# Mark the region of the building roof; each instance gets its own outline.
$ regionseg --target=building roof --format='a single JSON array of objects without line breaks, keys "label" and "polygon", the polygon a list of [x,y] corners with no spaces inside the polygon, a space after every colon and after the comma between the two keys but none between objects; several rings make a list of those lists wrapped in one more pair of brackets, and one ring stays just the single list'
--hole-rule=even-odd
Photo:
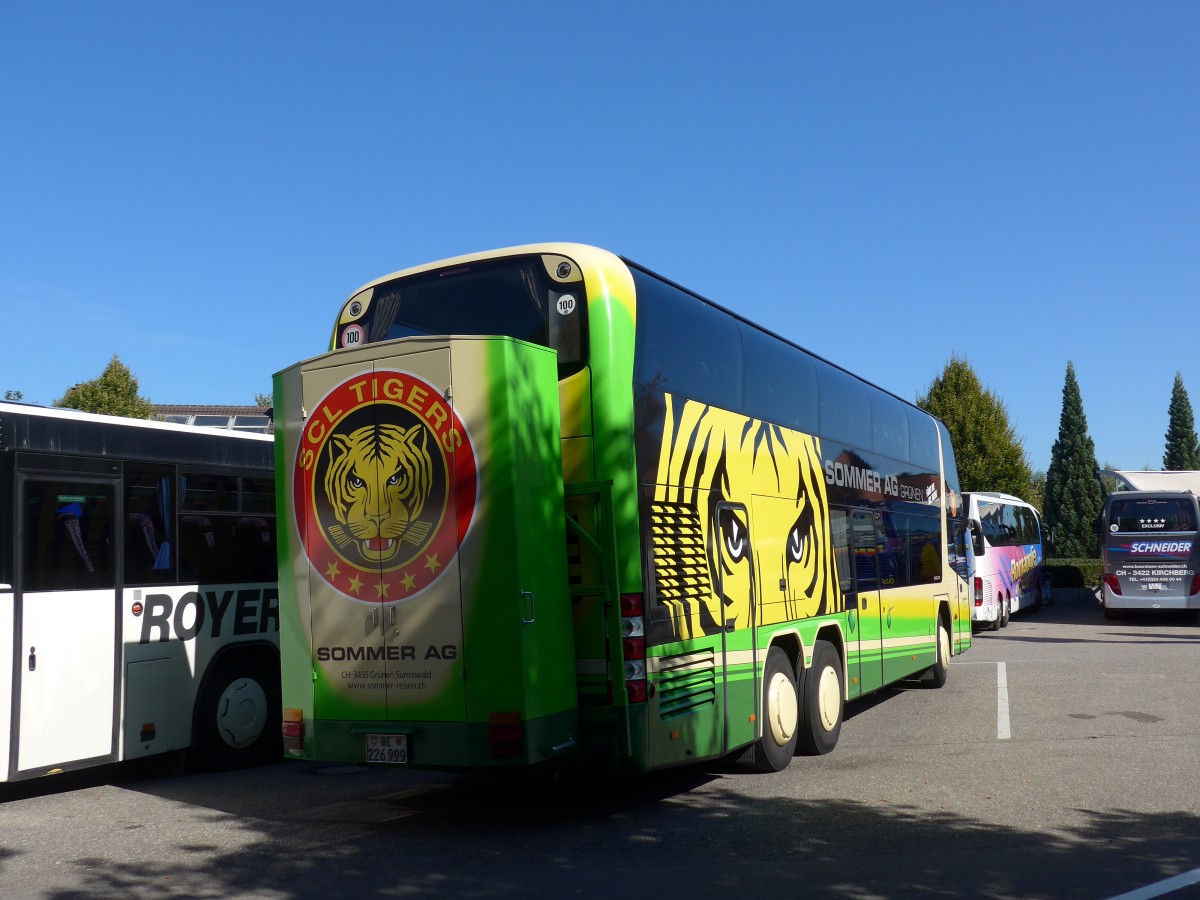
[{"label": "building roof", "polygon": [[273,430],[271,420],[266,409],[256,406],[184,405],[169,405],[153,404],[154,417],[179,424],[268,433]]},{"label": "building roof", "polygon": [[1173,471],[1148,471],[1106,470],[1101,474],[1112,475],[1121,485],[1121,490],[1158,491],[1189,491],[1200,495],[1200,471],[1191,470]]}]

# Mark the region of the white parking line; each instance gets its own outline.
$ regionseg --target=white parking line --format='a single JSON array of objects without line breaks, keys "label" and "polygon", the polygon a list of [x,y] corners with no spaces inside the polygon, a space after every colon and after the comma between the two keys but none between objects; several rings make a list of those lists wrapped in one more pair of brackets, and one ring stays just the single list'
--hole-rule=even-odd
[{"label": "white parking line", "polygon": [[1200,883],[1200,869],[1195,869],[1189,872],[1110,898],[1110,900],[1149,900],[1172,892],[1181,888]]},{"label": "white parking line", "polygon": [[1006,669],[1006,662],[997,662],[997,740],[1007,740],[1011,738],[1011,734],[1009,714],[1009,704]]}]

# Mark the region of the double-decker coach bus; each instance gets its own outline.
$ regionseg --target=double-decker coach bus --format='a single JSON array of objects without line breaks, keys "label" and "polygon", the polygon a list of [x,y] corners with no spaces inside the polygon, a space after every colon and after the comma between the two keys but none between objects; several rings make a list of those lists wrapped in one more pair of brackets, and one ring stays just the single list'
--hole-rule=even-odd
[{"label": "double-decker coach bus", "polygon": [[626,259],[583,245],[546,243],[460,257],[387,275],[352,294],[338,313],[330,351],[275,375],[276,463],[281,515],[281,642],[285,754],[298,758],[464,769],[560,762],[645,772],[752,749],[759,770],[783,770],[795,752],[828,753],[839,739],[844,702],[911,676],[940,687],[952,655],[970,646],[971,620],[965,576],[958,480],[947,430],[930,414]]},{"label": "double-decker coach bus", "polygon": [[963,495],[963,503],[968,525],[968,577],[973,598],[972,614],[975,623],[995,631],[1007,625],[1012,615],[1021,610],[1036,610],[1049,595],[1049,585],[1045,577],[1042,528],[1040,518],[1032,505],[1012,495],[996,492],[968,492]]},{"label": "double-decker coach bus", "polygon": [[0,402],[0,779],[9,781],[191,748],[196,762],[213,767],[231,767],[279,756],[278,612],[276,577],[273,441],[268,437]]},{"label": "double-decker coach bus", "polygon": [[1192,491],[1123,491],[1107,495],[1101,518],[1103,580],[1101,601],[1106,618],[1115,618],[1126,610],[1188,611],[1191,617],[1200,617],[1200,503]]}]

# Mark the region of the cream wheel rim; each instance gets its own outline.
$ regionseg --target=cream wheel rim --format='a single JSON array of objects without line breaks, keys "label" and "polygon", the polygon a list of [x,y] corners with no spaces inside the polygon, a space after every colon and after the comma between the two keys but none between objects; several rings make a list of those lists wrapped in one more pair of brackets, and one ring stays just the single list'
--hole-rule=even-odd
[{"label": "cream wheel rim", "polygon": [[837,725],[840,718],[841,694],[840,679],[837,672],[832,666],[826,665],[819,674],[817,698],[820,723],[825,732],[831,732]]},{"label": "cream wheel rim", "polygon": [[779,746],[784,746],[791,740],[797,729],[798,719],[798,709],[796,689],[793,682],[783,673],[777,672],[772,677],[768,685],[767,697],[768,715],[768,723],[772,739]]}]

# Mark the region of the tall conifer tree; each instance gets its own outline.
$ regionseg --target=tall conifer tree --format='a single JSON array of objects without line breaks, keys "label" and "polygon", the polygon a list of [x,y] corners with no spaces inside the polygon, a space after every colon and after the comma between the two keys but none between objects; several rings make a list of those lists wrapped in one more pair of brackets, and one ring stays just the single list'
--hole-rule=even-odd
[{"label": "tall conifer tree", "polygon": [[1069,360],[1067,365],[1058,438],[1052,448],[1050,465],[1046,475],[1044,520],[1053,532],[1054,555],[1063,558],[1083,558],[1096,556],[1098,544],[1094,529],[1103,505],[1103,494],[1093,440],[1089,436],[1080,392],[1073,365]]},{"label": "tall conifer tree", "polygon": [[1183,381],[1181,374],[1176,372],[1171,400],[1169,406],[1169,425],[1165,436],[1166,446],[1163,461],[1164,470],[1200,470],[1200,441],[1198,441],[1192,408]]},{"label": "tall conifer tree", "polygon": [[1021,440],[1009,420],[1005,404],[990,390],[984,388],[967,360],[953,354],[942,374],[930,384],[925,394],[917,398],[917,405],[941,419],[950,431],[962,491],[1001,491],[1027,499],[1031,491],[1032,471],[1026,460]]}]

